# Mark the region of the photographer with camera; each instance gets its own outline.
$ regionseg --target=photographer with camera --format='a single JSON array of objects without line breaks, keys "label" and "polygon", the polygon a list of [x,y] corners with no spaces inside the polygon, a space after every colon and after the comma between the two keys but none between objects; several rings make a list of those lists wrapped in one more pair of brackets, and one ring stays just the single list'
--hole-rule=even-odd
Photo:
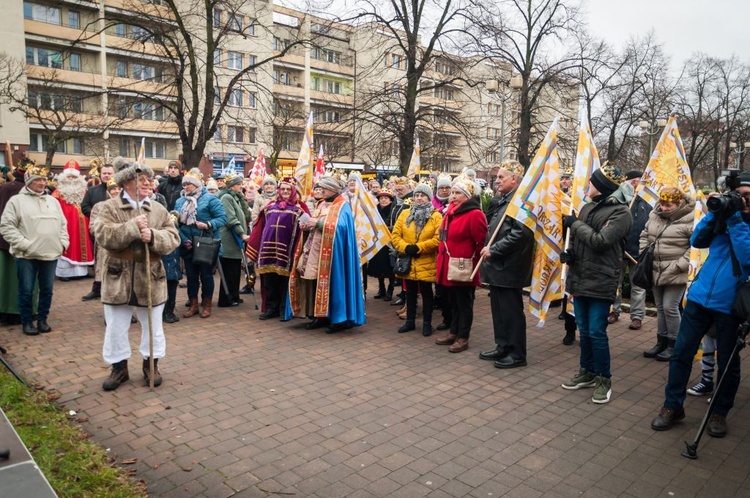
[{"label": "photographer with camera", "polygon": [[715,408],[708,421],[707,430],[711,437],[723,437],[727,434],[726,417],[733,404],[740,381],[740,364],[739,355],[734,357],[731,364],[727,364],[737,339],[738,327],[741,321],[731,313],[738,286],[747,280],[750,273],[750,172],[738,173],[734,171],[727,177],[727,187],[731,190],[724,194],[711,194],[707,202],[709,212],[697,225],[691,238],[691,245],[697,248],[710,248],[709,255],[688,291],[687,300],[670,364],[664,404],[659,413],[651,423],[652,429],[659,431],[667,430],[686,416],[683,408],[693,360],[703,337],[712,325],[716,324],[718,371],[719,378],[727,372],[721,391],[715,393],[716,399]]}]

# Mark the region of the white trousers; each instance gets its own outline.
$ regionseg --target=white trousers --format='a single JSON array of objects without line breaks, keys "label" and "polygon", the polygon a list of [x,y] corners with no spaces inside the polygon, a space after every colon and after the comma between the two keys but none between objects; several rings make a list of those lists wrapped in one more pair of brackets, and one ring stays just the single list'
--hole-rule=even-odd
[{"label": "white trousers", "polygon": [[[133,306],[125,305],[111,305],[103,304],[106,327],[103,348],[103,360],[110,365],[131,358],[131,349],[128,332],[131,325],[131,319]],[[164,358],[166,350],[166,344],[162,321],[162,315],[164,304],[152,308],[152,314],[151,318],[153,333],[153,347],[155,359]],[[144,359],[149,357],[148,309],[144,307],[135,307],[142,331],[139,350]]]}]

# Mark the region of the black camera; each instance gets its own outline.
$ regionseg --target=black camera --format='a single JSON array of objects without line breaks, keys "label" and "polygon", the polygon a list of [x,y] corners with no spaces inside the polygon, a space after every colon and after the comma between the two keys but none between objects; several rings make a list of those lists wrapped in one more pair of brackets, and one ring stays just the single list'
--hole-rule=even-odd
[{"label": "black camera", "polygon": [[731,216],[735,212],[742,209],[743,205],[741,196],[736,190],[741,184],[739,176],[739,170],[730,170],[722,172],[725,175],[726,187],[729,191],[717,196],[709,197],[706,202],[706,206],[709,212],[727,217]]}]

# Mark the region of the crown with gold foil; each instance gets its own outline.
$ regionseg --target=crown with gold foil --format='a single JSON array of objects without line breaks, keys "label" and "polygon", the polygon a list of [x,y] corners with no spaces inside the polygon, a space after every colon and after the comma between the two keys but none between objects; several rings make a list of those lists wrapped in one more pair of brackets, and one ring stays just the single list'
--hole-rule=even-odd
[{"label": "crown with gold foil", "polygon": [[509,160],[505,161],[501,164],[501,168],[509,172],[517,175],[523,177],[525,171],[523,166],[517,161]]},{"label": "crown with gold foil", "polygon": [[107,190],[109,190],[114,187],[118,187],[118,184],[113,180],[115,179],[111,179],[107,182],[106,186]]},{"label": "crown with gold foil", "polygon": [[601,171],[607,179],[618,185],[626,180],[625,176],[622,172],[620,168],[613,165],[611,165],[604,163],[606,164],[601,166]]},{"label": "crown with gold foil", "polygon": [[669,187],[665,186],[660,189],[659,193],[659,197],[660,201],[664,202],[675,203],[680,203],[684,199],[684,195],[678,188],[674,187]]},{"label": "crown with gold foil", "polygon": [[574,168],[572,167],[568,167],[564,168],[561,174],[561,177],[573,177],[574,175]]}]

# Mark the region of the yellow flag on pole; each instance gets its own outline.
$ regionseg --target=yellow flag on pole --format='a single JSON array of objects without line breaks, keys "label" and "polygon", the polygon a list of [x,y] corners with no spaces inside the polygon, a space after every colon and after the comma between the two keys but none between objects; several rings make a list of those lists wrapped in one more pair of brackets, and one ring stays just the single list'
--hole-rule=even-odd
[{"label": "yellow flag on pole", "polygon": [[413,152],[412,155],[406,177],[411,178],[415,175],[418,175],[421,168],[421,151],[420,146],[419,139],[417,136],[415,139]]},{"label": "yellow flag on pole", "polygon": [[301,187],[301,198],[306,199],[312,191],[314,170],[313,143],[313,113],[311,112],[307,122],[294,174]]},{"label": "yellow flag on pole", "polygon": [[510,202],[505,214],[522,223],[534,232],[535,250],[529,306],[531,313],[539,319],[537,327],[543,327],[550,302],[562,298],[561,267],[559,257],[562,247],[562,199],[564,195],[560,189],[560,169],[557,148],[558,143],[557,130],[558,118],[553,122],[524,177]]},{"label": "yellow flag on pole", "polygon": [[[573,177],[573,181],[570,193],[572,209],[579,213],[585,202],[585,196],[589,181],[593,171],[600,168],[600,161],[598,152],[593,141],[592,133],[590,128],[586,114],[583,110],[581,114],[576,159]],[[571,213],[567,209],[565,213]]]},{"label": "yellow flag on pole", "polygon": [[[689,257],[689,264],[687,286],[688,291],[690,287],[703,263],[708,256],[709,252],[708,248],[699,249],[691,246]],[[708,211],[705,203],[706,197],[701,190],[697,190],[695,196],[695,203],[693,229]],[[683,305],[686,304],[687,294],[686,290],[683,299]]]},{"label": "yellow flag on pole", "polygon": [[659,190],[665,186],[676,187],[693,197],[695,196],[695,189],[679,132],[675,116],[671,116],[654,150],[647,166],[636,189],[636,195],[639,195],[653,207],[659,199]]},{"label": "yellow flag on pole", "polygon": [[137,162],[144,165],[146,164],[145,159],[145,137],[142,137],[142,138],[138,154],[136,161]]},{"label": "yellow flag on pole", "polygon": [[361,263],[364,264],[377,254],[379,250],[391,242],[391,235],[389,230],[376,207],[374,199],[370,193],[365,189],[361,179],[357,178],[357,184],[355,192],[355,197],[353,205],[353,212],[355,223],[355,227],[359,248]]}]

